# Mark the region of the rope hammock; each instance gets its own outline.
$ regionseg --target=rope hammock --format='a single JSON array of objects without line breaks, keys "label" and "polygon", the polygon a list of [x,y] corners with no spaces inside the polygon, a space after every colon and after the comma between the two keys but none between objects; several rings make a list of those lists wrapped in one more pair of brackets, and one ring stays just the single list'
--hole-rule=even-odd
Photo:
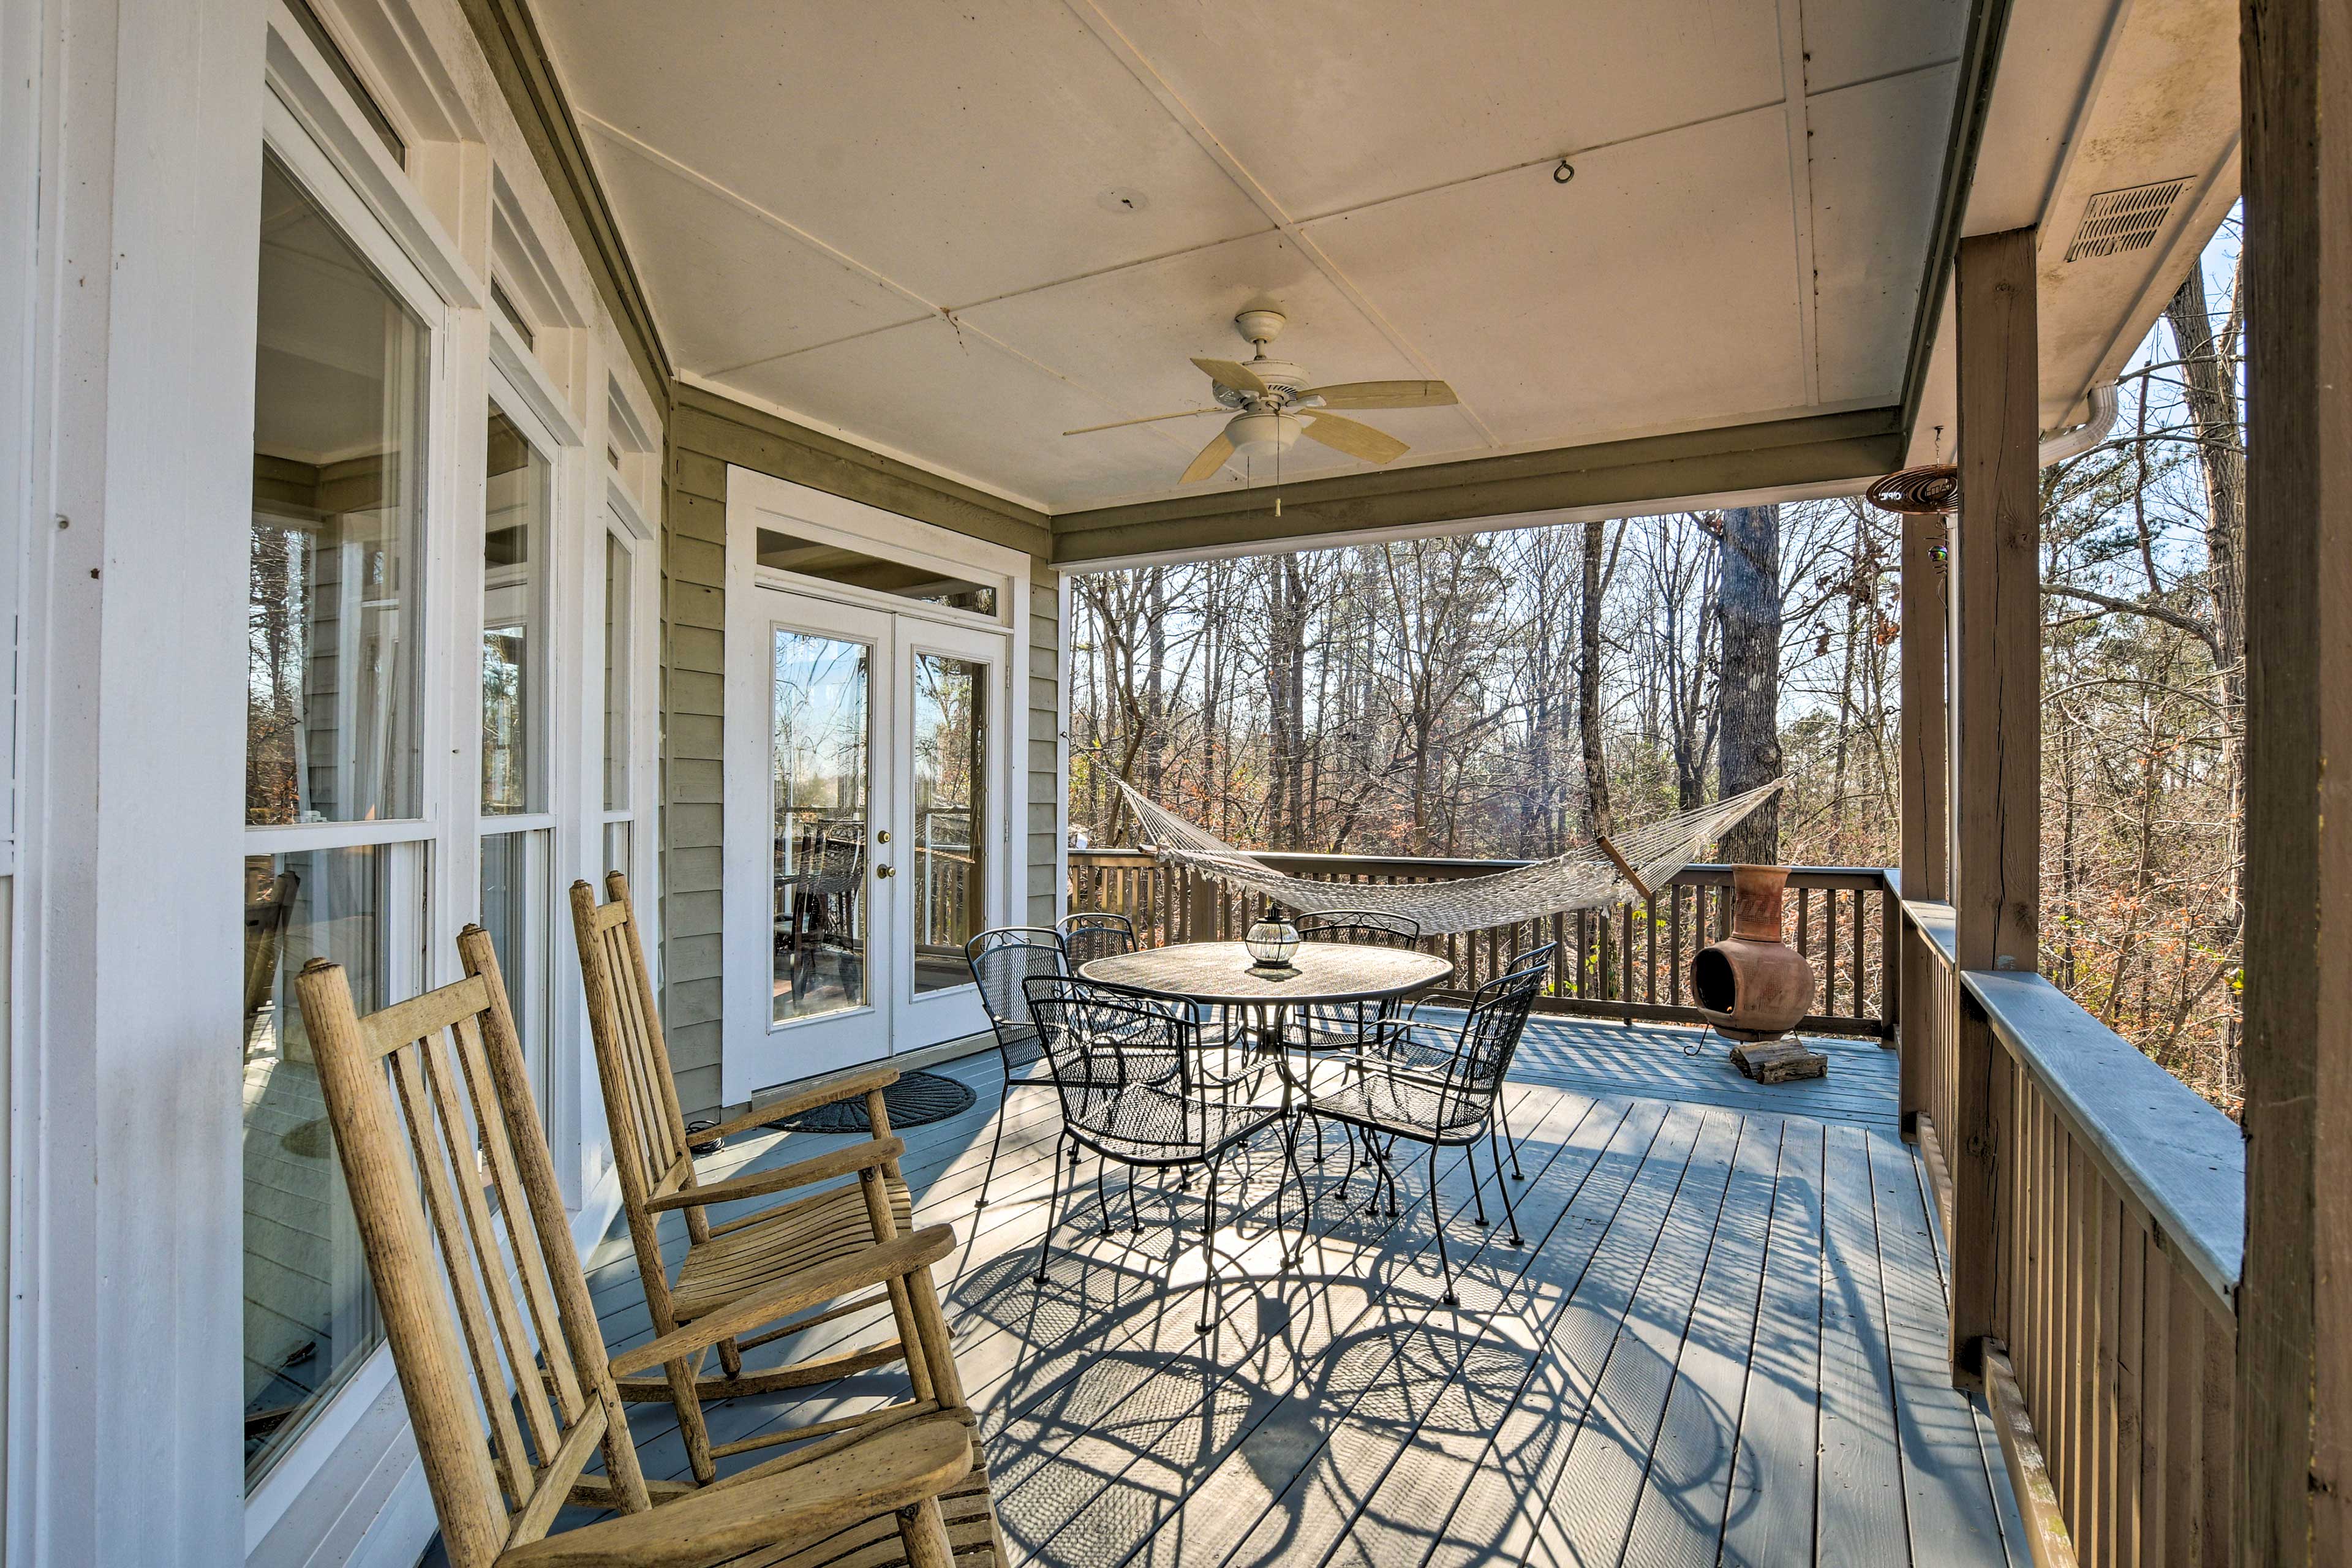
[{"label": "rope hammock", "polygon": [[1651,895],[1701,856],[1699,851],[1782,789],[1782,780],[1704,807],[1689,810],[1551,859],[1475,878],[1390,886],[1318,880],[1285,875],[1149,800],[1123,780],[1114,780],[1143,828],[1143,840],[1162,860],[1193,868],[1297,911],[1369,910],[1419,921],[1423,935],[1453,934],[1513,925],[1562,912],[1605,908]]}]

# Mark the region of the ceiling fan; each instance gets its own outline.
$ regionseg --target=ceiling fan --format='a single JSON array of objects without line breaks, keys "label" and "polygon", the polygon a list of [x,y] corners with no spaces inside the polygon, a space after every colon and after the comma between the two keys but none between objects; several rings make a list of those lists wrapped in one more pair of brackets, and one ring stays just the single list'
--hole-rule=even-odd
[{"label": "ceiling fan", "polygon": [[1346,455],[1376,464],[1389,464],[1410,449],[1406,442],[1333,411],[1451,405],[1459,400],[1446,382],[1433,380],[1390,380],[1310,386],[1300,364],[1266,358],[1265,351],[1286,325],[1286,316],[1275,301],[1260,300],[1242,309],[1234,319],[1237,330],[1256,352],[1248,363],[1194,357],[1192,363],[1213,380],[1215,405],[1066,431],[1070,436],[1228,410],[1238,411],[1185,468],[1180,483],[1206,479],[1234,457],[1258,458],[1287,451],[1301,436]]}]

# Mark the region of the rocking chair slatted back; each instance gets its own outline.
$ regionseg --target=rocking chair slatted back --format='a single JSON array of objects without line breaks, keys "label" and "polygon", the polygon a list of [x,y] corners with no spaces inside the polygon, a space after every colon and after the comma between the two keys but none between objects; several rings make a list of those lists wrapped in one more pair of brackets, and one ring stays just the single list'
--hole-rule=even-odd
[{"label": "rocking chair slatted back", "polygon": [[606,1479],[587,1482],[610,1505],[634,1513],[651,1506],[611,1374],[545,1140],[533,1113],[527,1070],[490,939],[472,925],[457,940],[467,978],[361,1019],[342,969],[320,958],[305,966],[296,985],[385,1327],[454,1568],[485,1568],[507,1547],[542,1537],[595,1454],[604,1454]]},{"label": "rocking chair slatted back", "polygon": [[[616,871],[607,876],[609,901],[600,906],[589,883],[575,881],[570,894],[600,1081],[614,1132],[614,1152],[632,1231],[644,1226],[649,1234],[636,1238],[641,1253],[659,1250],[651,1228],[658,1222],[646,1205],[688,1187],[694,1181],[694,1165],[625,875]],[[705,1211],[690,1207],[686,1214],[690,1237],[697,1244],[709,1239]]]}]

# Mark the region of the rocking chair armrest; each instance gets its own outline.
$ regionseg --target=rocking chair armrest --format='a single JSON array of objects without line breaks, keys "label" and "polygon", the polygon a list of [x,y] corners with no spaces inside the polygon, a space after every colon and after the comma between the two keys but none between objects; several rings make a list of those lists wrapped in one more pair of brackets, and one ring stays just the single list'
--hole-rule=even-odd
[{"label": "rocking chair armrest", "polygon": [[780,1099],[757,1104],[750,1110],[718,1126],[689,1134],[689,1141],[698,1143],[758,1129],[770,1122],[886,1087],[898,1079],[899,1070],[887,1064],[852,1069],[815,1080]]},{"label": "rocking chair armrest", "polygon": [[744,1174],[721,1182],[698,1185],[647,1199],[646,1208],[656,1213],[681,1208],[698,1207],[765,1195],[794,1186],[803,1185],[883,1165],[901,1158],[906,1148],[902,1140],[895,1136],[869,1141],[773,1169]]},{"label": "rocking chair armrest", "polygon": [[876,1283],[913,1274],[945,1257],[954,1247],[953,1229],[944,1225],[930,1226],[889,1242],[874,1244],[848,1256],[804,1269],[776,1284],[741,1297],[698,1318],[688,1325],[613,1357],[610,1369],[614,1377],[625,1377],[688,1357],[718,1342]]},{"label": "rocking chair armrest", "polygon": [[620,1516],[510,1549],[497,1557],[498,1568],[698,1568],[765,1548],[814,1543],[851,1525],[939,1497],[969,1474],[972,1461],[971,1432],[951,1414],[891,1426],[869,1438],[785,1471],[698,1491],[646,1512]]}]

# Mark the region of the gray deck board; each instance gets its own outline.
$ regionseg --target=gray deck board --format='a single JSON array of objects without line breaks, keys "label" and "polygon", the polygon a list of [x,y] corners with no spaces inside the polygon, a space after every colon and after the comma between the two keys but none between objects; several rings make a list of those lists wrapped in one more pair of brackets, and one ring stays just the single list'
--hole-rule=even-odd
[{"label": "gray deck board", "polygon": [[1909,1552],[1895,1414],[1866,1131],[1838,1126],[1830,1130],[1826,1154],[1824,1243],[1822,1268],[1821,1466],[1817,1476],[1818,1562],[1828,1563],[1895,1562]]},{"label": "gray deck board", "polygon": [[[1696,1030],[1549,1016],[1531,1022],[1510,1098],[1526,1180],[1510,1184],[1478,1149],[1474,1177],[1493,1224],[1475,1223],[1472,1167],[1454,1151],[1441,1159],[1437,1184],[1462,1305],[1442,1304],[1425,1159],[1408,1162],[1396,1220],[1330,1196],[1348,1157],[1338,1139],[1318,1178],[1317,1241],[1301,1268],[1284,1270],[1274,1220],[1280,1155],[1269,1151],[1233,1192],[1217,1237],[1224,1288],[1213,1333],[1196,1335],[1202,1193],[1149,1177],[1136,1187],[1142,1230],[1130,1230],[1122,1172],[1111,1172],[1109,1226],[1096,1207],[1091,1159],[1075,1184],[1054,1160],[1057,1111],[1046,1089],[1016,1087],[987,1207],[974,1208],[1000,1099],[993,1055],[946,1065],[979,1095],[970,1112],[903,1134],[919,1219],[957,1229],[943,1290],[969,1396],[980,1413],[1007,1542],[1022,1563],[1084,1565],[1601,1563],[2004,1563],[2015,1551],[2014,1510],[1980,1411],[1951,1388],[1942,1361],[1943,1275],[1914,1152],[1895,1137],[1895,1056],[1869,1042],[1812,1041],[1832,1059],[1828,1079],[1768,1088],[1747,1082]],[[887,1373],[710,1411],[719,1441],[847,1413],[895,1395]],[[592,1288],[609,1345],[651,1333],[625,1232],[618,1227],[592,1256]],[[712,1177],[802,1158],[838,1141],[761,1132],[705,1162]],[[630,1411],[648,1474],[685,1475],[672,1412],[655,1403]],[[887,1313],[827,1323],[789,1344],[793,1354],[890,1334]],[[1528,1245],[1510,1247],[1500,1197],[1507,1184]],[[1055,1189],[1052,1259],[1043,1287],[1034,1278]],[[683,1229],[674,1215],[663,1226],[674,1268]]]},{"label": "gray deck board", "polygon": [[1755,1330],[1748,1354],[1746,1392],[1735,1423],[1737,1431],[1720,1562],[1741,1568],[1769,1568],[1813,1562],[1819,1434],[1822,1196],[1826,1127],[1793,1122],[1784,1129]]}]

